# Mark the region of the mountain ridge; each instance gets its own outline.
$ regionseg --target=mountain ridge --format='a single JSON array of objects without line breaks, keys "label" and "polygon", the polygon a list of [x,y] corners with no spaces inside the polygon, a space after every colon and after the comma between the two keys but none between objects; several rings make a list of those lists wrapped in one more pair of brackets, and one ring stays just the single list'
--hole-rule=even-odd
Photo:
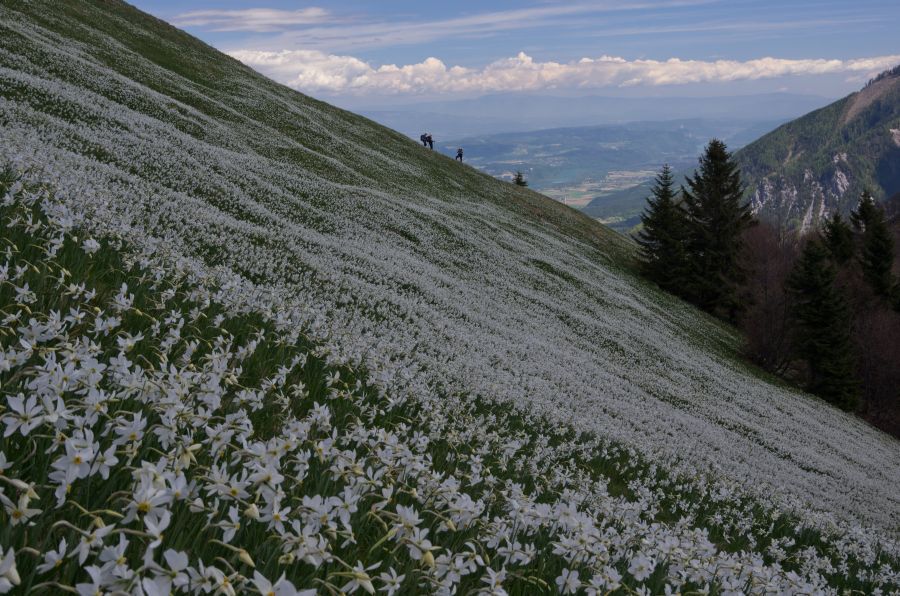
[{"label": "mountain ridge", "polygon": [[[847,213],[855,207],[862,190],[869,190],[881,201],[900,191],[900,111],[900,78],[895,69],[874,80],[861,90],[785,124],[735,152],[735,159],[741,168],[749,199],[758,216],[779,222],[786,227],[807,230],[815,227],[826,214],[836,211]],[[641,198],[649,194],[649,184],[619,192],[611,198],[638,208]],[[586,213],[600,212],[604,198],[585,208]]]},{"label": "mountain ridge", "polygon": [[787,225],[805,230],[816,225],[825,214],[836,211],[846,213],[855,207],[860,193],[866,188],[880,199],[886,199],[900,189],[900,154],[900,144],[891,132],[900,126],[900,76],[894,74],[875,81],[861,90],[831,105],[811,113],[783,126],[737,152],[736,157],[749,188],[754,208],[760,214],[781,220]]}]

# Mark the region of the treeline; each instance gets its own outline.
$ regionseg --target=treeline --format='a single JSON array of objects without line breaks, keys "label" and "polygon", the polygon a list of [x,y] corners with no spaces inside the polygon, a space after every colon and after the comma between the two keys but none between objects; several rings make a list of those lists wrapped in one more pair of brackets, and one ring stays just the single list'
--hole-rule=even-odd
[{"label": "treeline", "polygon": [[641,219],[643,226],[636,238],[641,248],[642,273],[665,289],[742,329],[747,356],[760,366],[798,384],[843,409],[856,412],[887,431],[900,437],[900,284],[895,273],[894,249],[900,229],[900,220],[892,228],[882,207],[866,192],[848,219],[834,213],[820,229],[801,236],[752,217],[749,202],[745,201],[739,169],[723,142],[713,139],[705,149],[696,172],[677,190],[668,165],[659,174]]},{"label": "treeline", "polygon": [[900,76],[900,64],[892,69],[883,72],[868,81],[864,88],[867,88],[876,83],[887,78],[894,76]]}]

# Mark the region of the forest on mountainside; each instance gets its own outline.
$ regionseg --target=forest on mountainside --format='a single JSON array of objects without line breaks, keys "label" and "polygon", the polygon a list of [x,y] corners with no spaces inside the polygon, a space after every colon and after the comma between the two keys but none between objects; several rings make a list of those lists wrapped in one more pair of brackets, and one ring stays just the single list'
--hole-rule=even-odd
[{"label": "forest on mountainside", "polygon": [[636,239],[641,246],[641,264],[644,275],[669,291],[737,326],[743,334],[745,355],[760,367],[816,394],[839,408],[856,413],[883,430],[900,437],[900,302],[900,260],[895,258],[895,247],[900,246],[900,194],[880,202],[864,191],[848,219],[837,212],[811,231],[785,229],[765,220],[753,219],[742,196],[741,172],[737,162],[720,141],[711,140],[696,172],[679,190],[669,167],[661,170],[642,218],[643,226]]}]

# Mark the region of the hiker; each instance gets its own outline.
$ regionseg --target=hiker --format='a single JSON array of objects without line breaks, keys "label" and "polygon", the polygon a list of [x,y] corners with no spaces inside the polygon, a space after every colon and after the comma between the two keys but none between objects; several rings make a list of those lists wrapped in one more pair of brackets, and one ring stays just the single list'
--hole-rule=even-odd
[{"label": "hiker", "polygon": [[455,159],[459,160],[461,163],[463,160],[463,150],[461,147],[457,148],[456,158]]},{"label": "hiker", "polygon": [[431,149],[433,150],[434,144],[433,138],[431,134],[432,133],[426,133],[426,141],[430,148]]},{"label": "hiker", "polygon": [[422,143],[424,148],[428,146],[428,140],[427,142],[428,137],[427,133],[424,133],[420,135],[420,140]]}]

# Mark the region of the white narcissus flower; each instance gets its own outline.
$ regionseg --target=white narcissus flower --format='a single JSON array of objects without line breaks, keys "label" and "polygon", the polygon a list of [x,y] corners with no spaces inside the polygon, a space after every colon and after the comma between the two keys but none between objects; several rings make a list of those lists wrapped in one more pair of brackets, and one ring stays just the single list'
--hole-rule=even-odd
[{"label": "white narcissus flower", "polygon": [[30,499],[28,494],[22,494],[19,498],[18,502],[14,505],[10,504],[5,506],[6,513],[11,521],[11,525],[15,526],[19,524],[28,524],[30,519],[41,513],[41,509],[30,508],[28,507]]},{"label": "white narcissus flower", "polygon": [[231,506],[228,511],[228,519],[218,523],[223,530],[222,541],[229,544],[238,530],[239,531],[241,527],[240,518],[237,508]]},{"label": "white narcissus flower", "polygon": [[45,573],[57,568],[64,563],[67,552],[67,542],[65,538],[62,538],[56,550],[51,550],[44,553],[43,558],[43,562],[37,568],[38,573]]},{"label": "white narcissus flower", "polygon": [[349,580],[341,589],[341,591],[350,594],[355,593],[359,588],[370,594],[374,594],[375,590],[370,576],[368,572],[379,567],[381,563],[376,563],[366,568],[362,563],[358,561],[351,571],[344,574],[350,576]]},{"label": "white narcissus flower", "polygon": [[213,592],[224,594],[227,596],[235,596],[235,589],[230,578],[226,574],[216,567],[212,566],[207,566],[203,572],[203,577],[211,588]]},{"label": "white narcissus flower", "polygon": [[399,591],[406,576],[404,574],[398,575],[393,567],[389,567],[388,571],[379,574],[378,578],[382,584],[379,588],[379,592],[385,592],[387,596],[394,596],[395,593]]},{"label": "white narcissus flower", "polygon": [[52,467],[63,472],[68,476],[77,479],[84,478],[88,476],[91,470],[91,463],[94,457],[93,445],[88,441],[77,439],[66,439],[65,444],[66,454],[52,463]]},{"label": "white narcissus flower", "polygon": [[579,572],[576,570],[563,569],[561,575],[556,578],[556,584],[561,594],[573,594],[579,590],[581,584],[579,580]]},{"label": "white narcissus flower", "polygon": [[4,553],[2,546],[0,546],[0,593],[5,593],[10,591],[21,583],[21,579],[16,568],[16,563],[14,555],[14,550],[11,548]]},{"label": "white narcissus flower", "polygon": [[485,569],[486,575],[482,578],[482,582],[487,584],[486,592],[492,596],[506,596],[507,593],[503,587],[503,584],[506,580],[507,573],[505,568],[497,571],[489,567]]},{"label": "white narcissus flower", "polygon": [[115,527],[111,524],[90,531],[86,531],[80,538],[78,543],[73,549],[69,556],[73,557],[77,556],[80,565],[84,565],[92,551],[102,547],[106,536],[110,534]]},{"label": "white narcissus flower", "polygon": [[168,510],[163,510],[161,514],[151,513],[144,517],[144,521],[145,531],[154,539],[148,546],[148,550],[156,549],[162,543],[163,537],[163,533],[168,527],[171,521],[171,512]]},{"label": "white narcissus flower", "polygon": [[91,565],[84,568],[91,579],[91,583],[79,583],[75,585],[75,589],[80,596],[96,596],[106,594],[105,588],[109,582],[109,574],[97,566]]},{"label": "white narcissus flower", "polygon": [[[402,537],[411,534],[414,529],[418,527],[422,520],[414,508],[405,506],[398,504],[396,507],[396,512],[399,519],[400,526],[398,529],[398,536]],[[384,489],[388,492],[387,497],[391,496],[391,489]]]},{"label": "white narcissus flower", "polygon": [[97,471],[105,481],[109,478],[110,471],[119,463],[119,459],[116,456],[117,449],[116,445],[112,445],[104,451],[97,454],[91,469],[92,473]]},{"label": "white narcissus flower", "polygon": [[145,596],[171,596],[173,593],[173,586],[171,578],[165,575],[158,575],[154,577],[144,577],[141,581],[141,587],[143,590]]},{"label": "white narcissus flower", "polygon": [[298,591],[290,581],[286,580],[284,574],[273,584],[258,571],[254,571],[253,584],[257,591],[263,596],[315,596],[316,590],[306,590]]},{"label": "white narcissus flower", "polygon": [[187,571],[189,567],[189,557],[183,552],[176,551],[172,549],[168,549],[162,554],[167,566],[164,568],[156,566],[153,567],[161,571],[169,585],[181,589],[188,585],[190,580]]},{"label": "white narcissus flower", "polygon": [[639,552],[635,557],[632,558],[629,566],[628,571],[637,581],[642,581],[651,575],[656,564],[654,560]]},{"label": "white narcissus flower", "polygon": [[116,576],[120,578],[130,578],[133,573],[127,564],[126,551],[128,547],[128,540],[124,534],[119,534],[119,543],[114,546],[106,546],[101,552],[98,559],[105,564],[104,569]]},{"label": "white narcissus flower", "polygon": [[101,247],[100,243],[96,240],[92,238],[88,238],[82,242],[82,250],[86,253],[90,255],[96,253]]},{"label": "white narcissus flower", "polygon": [[38,397],[32,394],[26,400],[24,394],[20,394],[13,396],[7,397],[7,405],[11,413],[5,414],[1,419],[6,426],[3,437],[9,437],[18,431],[24,436],[26,436],[43,422],[43,408],[38,402]]}]

